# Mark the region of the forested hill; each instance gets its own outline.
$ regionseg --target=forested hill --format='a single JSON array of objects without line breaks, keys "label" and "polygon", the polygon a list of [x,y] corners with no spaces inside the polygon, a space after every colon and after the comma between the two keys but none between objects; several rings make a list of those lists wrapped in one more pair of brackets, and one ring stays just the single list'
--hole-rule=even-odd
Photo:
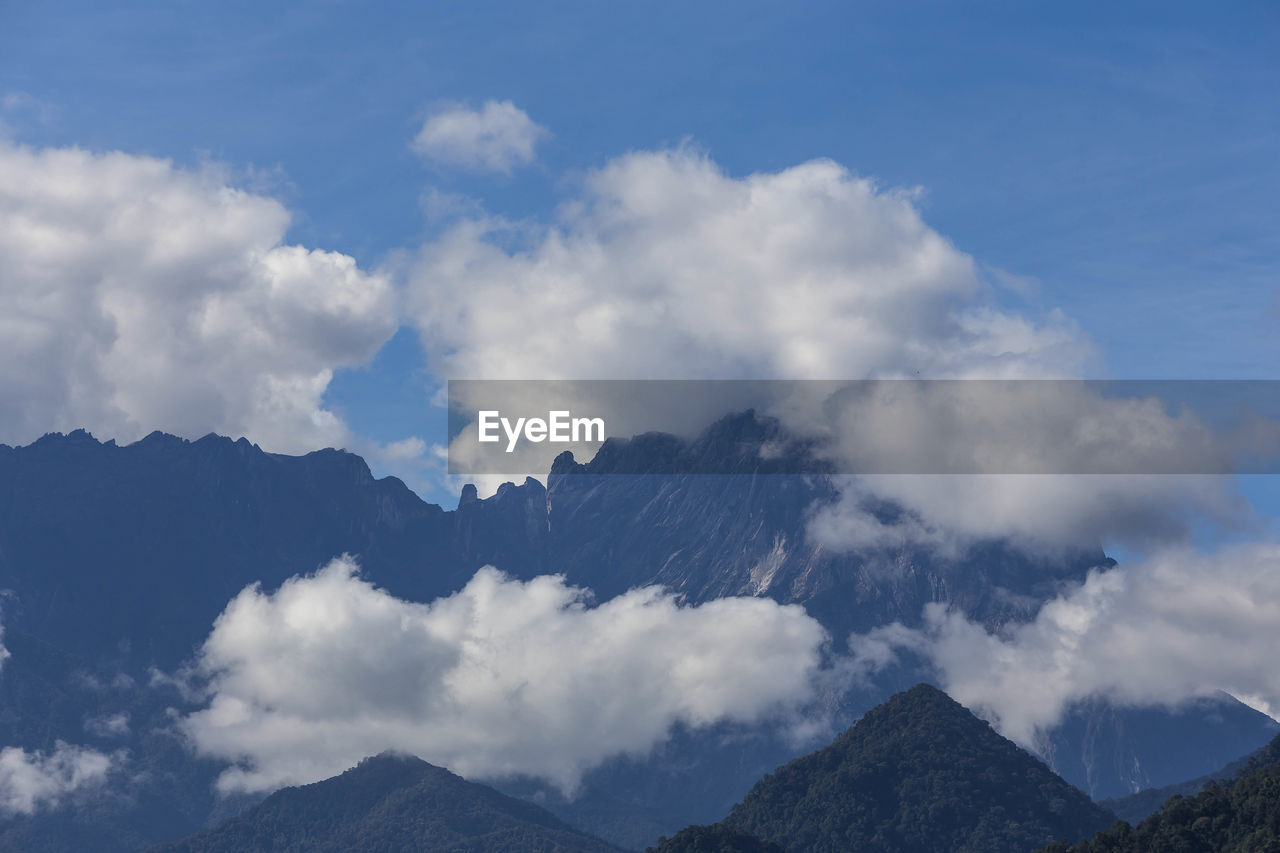
[{"label": "forested hill", "polygon": [[1278,853],[1280,849],[1280,742],[1279,738],[1242,763],[1239,776],[1229,782],[1211,781],[1194,797],[1172,796],[1158,811],[1135,826],[1122,822],[1088,840],[1074,845],[1056,844],[1046,847],[1042,853]]},{"label": "forested hill", "polygon": [[534,804],[508,797],[486,786],[468,782],[443,769],[413,757],[385,754],[367,759],[338,777],[300,787],[282,789],[239,815],[180,842],[154,848],[152,853],[251,853],[255,851],[331,853],[359,850],[410,850],[429,853],[617,853],[618,848],[578,832]]},{"label": "forested hill", "polygon": [[776,843],[761,840],[742,830],[721,823],[707,826],[696,825],[685,828],[671,838],[660,838],[658,845],[647,849],[645,853],[786,853],[785,849]]},{"label": "forested hill", "polygon": [[759,782],[723,822],[762,839],[776,842],[792,853],[853,849],[862,853],[1024,853],[1052,841],[1081,839],[1114,822],[1114,817],[938,689],[921,684],[875,708],[828,747],[788,763]]}]

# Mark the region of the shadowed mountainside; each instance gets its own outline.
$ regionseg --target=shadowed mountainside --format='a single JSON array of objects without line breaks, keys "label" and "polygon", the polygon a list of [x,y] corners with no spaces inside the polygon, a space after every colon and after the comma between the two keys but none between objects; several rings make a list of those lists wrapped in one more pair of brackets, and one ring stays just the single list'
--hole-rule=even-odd
[{"label": "shadowed mountainside", "polygon": [[307,851],[339,853],[357,850],[411,850],[429,853],[612,853],[618,848],[578,832],[534,804],[506,796],[486,786],[468,782],[443,769],[413,757],[385,754],[369,758],[337,777],[309,785],[282,789],[240,814],[184,840],[154,848],[154,853],[254,853],[258,851]]}]

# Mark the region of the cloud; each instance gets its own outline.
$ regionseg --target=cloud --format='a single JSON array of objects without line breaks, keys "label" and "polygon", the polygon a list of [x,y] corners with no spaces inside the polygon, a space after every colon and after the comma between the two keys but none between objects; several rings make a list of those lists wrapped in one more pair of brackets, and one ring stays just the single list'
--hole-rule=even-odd
[{"label": "cloud", "polygon": [[1206,556],[1189,550],[1172,550],[1139,564],[1091,573],[1086,581],[1045,604],[1034,621],[993,632],[935,603],[925,608],[925,628],[913,631],[896,623],[850,639],[850,649],[860,669],[875,670],[892,662],[905,649],[931,660],[946,691],[967,707],[983,710],[1007,737],[1034,749],[1038,735],[1053,727],[1074,703],[1099,696],[1121,706],[1176,705],[1182,701],[1223,691],[1246,698],[1261,708],[1280,708],[1280,675],[1275,666],[1275,649],[1280,640],[1280,545],[1251,543]]},{"label": "cloud", "polygon": [[103,783],[113,763],[113,758],[95,750],[58,741],[52,753],[31,752],[15,747],[0,749],[0,812],[11,814],[33,814],[38,808],[55,806],[63,797],[79,789]]},{"label": "cloud", "polygon": [[[912,545],[926,547],[945,559],[959,557],[977,542],[1000,540],[1033,556],[1051,559],[1086,548],[1166,546],[1189,538],[1200,522],[1240,531],[1256,526],[1256,515],[1228,477],[1205,476],[1115,475],[892,475],[839,479],[840,495],[836,502],[815,509],[806,531],[814,540],[837,550],[862,551]],[[876,512],[887,500],[900,510],[887,521]]]},{"label": "cloud", "polygon": [[321,779],[341,772],[365,756],[390,748],[412,753],[470,777],[536,774],[572,792],[583,771],[614,754],[646,754],[679,721],[696,727],[723,721],[752,722],[795,707],[809,700],[825,633],[801,608],[764,600],[727,598],[688,608],[657,588],[637,589],[593,607],[586,591],[567,586],[558,575],[518,582],[484,568],[459,593],[426,605],[398,600],[360,578],[352,560],[341,557],[311,576],[290,579],[274,594],[249,586],[228,605],[201,649],[197,669],[208,680],[209,706],[186,717],[182,726],[202,753],[237,762],[218,781],[222,791],[256,791]]},{"label": "cloud", "polygon": [[85,427],[103,437],[133,440],[157,428],[192,438],[211,431],[248,436],[272,450],[302,452],[322,446],[351,444],[348,430],[322,399],[335,368],[365,362],[397,327],[396,296],[390,279],[361,270],[350,256],[284,243],[291,215],[277,200],[232,187],[216,169],[185,171],[164,160],[119,153],[97,154],[78,149],[33,149],[0,141],[0,396],[7,402],[0,414],[0,441],[24,443],[48,431]]},{"label": "cloud", "polygon": [[[1091,344],[1069,319],[1052,311],[1037,317],[1000,310],[977,262],[925,223],[912,192],[882,188],[829,160],[814,160],[777,172],[731,177],[700,152],[688,148],[627,154],[590,173],[551,224],[514,223],[468,214],[421,251],[409,270],[407,303],[437,377],[495,379],[689,379],[1037,378],[1086,376],[1096,358]],[[1053,470],[1091,472],[1098,463],[1204,459],[1208,471],[1221,449],[1201,426],[1143,401],[1108,401],[1091,392],[1026,385],[979,400],[916,401],[909,412],[889,401],[831,407],[827,400],[683,398],[678,406],[631,405],[605,396],[580,398],[568,409],[604,417],[613,436],[661,429],[687,435],[734,408],[770,411],[795,432],[834,438],[823,450],[843,471],[867,470],[861,463],[927,447],[941,472],[957,460],[969,470],[997,472],[1006,459],[1052,460]],[[977,539],[1009,535],[1034,550],[1182,533],[1196,514],[1229,519],[1240,507],[1221,480],[1035,477],[882,477],[847,481],[844,501],[821,512],[809,530],[824,546],[858,549],[909,540],[952,552]],[[507,460],[506,476],[543,475],[562,446],[525,444]],[[901,522],[887,527],[867,513],[868,496],[904,507]],[[474,462],[476,444],[455,441],[450,449],[459,468]],[[488,489],[507,477],[473,476]]]},{"label": "cloud", "polygon": [[455,104],[428,117],[412,144],[412,149],[425,158],[447,165],[478,171],[487,171],[510,174],[516,166],[527,165],[534,161],[536,145],[550,133],[511,102],[489,100],[478,110]]},{"label": "cloud", "polygon": [[587,176],[580,194],[565,203],[555,225],[515,225],[495,218],[467,217],[422,250],[410,274],[411,309],[436,376],[478,378],[858,378],[874,376],[1077,375],[1091,350],[1071,323],[1053,314],[1038,322],[994,309],[972,259],[924,223],[910,194],[881,188],[828,160],[815,160],[778,172],[731,177],[695,150],[628,153]]},{"label": "cloud", "polygon": [[[1104,387],[1075,382],[872,383],[832,399],[820,408],[828,420],[822,426],[831,437],[822,453],[844,471],[885,471],[843,481],[840,502],[821,508],[810,523],[809,533],[828,546],[855,549],[913,542],[954,554],[974,541],[1002,538],[1032,551],[1047,552],[1099,543],[1164,544],[1187,535],[1195,521],[1207,519],[1226,526],[1244,527],[1251,517],[1228,477],[1210,474],[1231,471],[1244,443],[1233,429],[1214,429],[1192,410],[1175,411],[1155,393],[1164,389],[1142,383],[1113,383]],[[887,523],[873,509],[887,500],[905,511]]]},{"label": "cloud", "polygon": [[[495,217],[466,216],[421,250],[408,268],[407,301],[434,374],[441,378],[510,379],[855,379],[869,377],[1078,376],[1093,355],[1088,343],[1068,319],[1052,312],[1037,320],[997,310],[973,260],[924,223],[912,193],[879,187],[829,160],[814,160],[777,172],[733,177],[696,150],[685,148],[623,155],[588,175],[551,224],[511,223]],[[726,412],[710,400],[700,411],[658,412],[662,416],[678,415],[680,424],[654,422],[655,412],[606,412],[613,434],[698,427]],[[544,444],[524,470],[542,476],[556,449]]]},{"label": "cloud", "polygon": [[130,731],[130,714],[122,712],[110,715],[102,715],[87,718],[85,722],[86,731],[100,737],[118,737],[128,735]]}]

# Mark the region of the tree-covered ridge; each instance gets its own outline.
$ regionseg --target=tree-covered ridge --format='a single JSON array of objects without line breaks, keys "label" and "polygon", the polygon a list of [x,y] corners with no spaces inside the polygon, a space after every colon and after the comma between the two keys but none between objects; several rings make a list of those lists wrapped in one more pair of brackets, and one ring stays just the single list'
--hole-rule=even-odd
[{"label": "tree-covered ridge", "polygon": [[868,853],[1023,853],[1057,839],[1080,839],[1114,822],[1114,817],[936,688],[921,684],[877,707],[824,749],[791,762],[760,781],[724,822],[797,853],[808,851],[856,851]]},{"label": "tree-covered ridge", "polygon": [[250,853],[257,850],[284,853],[367,850],[467,853],[616,853],[617,847],[578,832],[535,804],[506,796],[489,787],[465,781],[450,772],[413,757],[384,754],[366,760],[337,777],[301,787],[282,789],[239,815],[177,843],[155,847],[153,853]]},{"label": "tree-covered ridge", "polygon": [[1241,762],[1240,773],[1233,782],[1210,781],[1195,797],[1173,796],[1158,811],[1135,826],[1121,821],[1092,839],[1073,845],[1057,844],[1046,847],[1042,853],[1277,853],[1280,849],[1280,740],[1279,736],[1268,746]]},{"label": "tree-covered ridge", "polygon": [[656,847],[649,847],[644,853],[785,853],[784,848],[775,843],[762,840],[742,830],[722,824],[704,826],[689,826],[670,838],[660,838]]}]

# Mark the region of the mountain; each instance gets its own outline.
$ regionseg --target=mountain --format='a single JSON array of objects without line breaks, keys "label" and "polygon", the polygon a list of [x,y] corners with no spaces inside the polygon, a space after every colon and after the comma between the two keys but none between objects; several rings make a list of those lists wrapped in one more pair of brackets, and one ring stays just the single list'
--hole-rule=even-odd
[{"label": "mountain", "polygon": [[1022,853],[1056,839],[1079,839],[1113,823],[1114,817],[936,688],[923,684],[896,695],[867,714],[828,747],[788,763],[759,782],[723,822],[795,853],[808,851],[853,850],[867,853]]},{"label": "mountain", "polygon": [[[362,458],[330,449],[296,457],[267,453],[247,441],[208,436],[193,442],[157,433],[128,446],[99,442],[83,431],[49,435],[26,447],[0,447],[0,622],[12,656],[0,670],[0,745],[50,752],[60,739],[121,757],[119,778],[78,800],[28,816],[0,816],[0,850],[77,849],[81,826],[101,851],[128,851],[180,837],[247,804],[244,800],[218,800],[209,788],[218,766],[191,755],[173,729],[168,708],[187,714],[196,701],[156,674],[173,673],[189,660],[230,598],[252,582],[269,590],[346,552],[359,557],[363,576],[401,598],[424,601],[455,592],[484,564],[523,579],[554,571],[606,598],[637,584],[663,583],[694,604],[725,595],[759,595],[802,605],[825,625],[838,646],[848,632],[896,621],[917,625],[926,602],[945,601],[994,628],[1031,617],[1042,601],[1108,559],[1092,544],[1058,561],[1037,561],[994,541],[955,561],[907,548],[868,554],[839,553],[810,541],[805,532],[813,507],[835,499],[836,487],[818,466],[806,474],[783,474],[759,452],[780,439],[776,422],[747,413],[724,418],[691,442],[657,434],[610,441],[585,464],[562,455],[546,481],[504,485],[484,500],[469,486],[453,511],[425,503],[396,478],[375,479]],[[647,756],[620,756],[588,772],[573,801],[539,780],[503,780],[502,791],[536,800],[565,821],[619,844],[640,848],[684,826],[718,820],[766,772],[802,751],[783,732],[712,729],[681,731]],[[1172,717],[1158,740],[1143,736],[1155,723],[1102,707],[1085,709],[1098,723],[1067,730],[1047,755],[1070,781],[1105,795],[1209,773],[1270,739],[1255,713],[1232,706]],[[928,673],[908,664],[882,673],[872,685],[822,698],[840,728]],[[120,731],[97,730],[95,720],[128,718]]]},{"label": "mountain", "polygon": [[417,758],[387,753],[369,758],[339,776],[302,787],[281,789],[241,814],[179,842],[155,847],[154,853],[252,853],[256,851],[295,851],[410,850],[428,853],[610,853],[619,849],[576,831],[536,805],[504,795],[486,786],[472,783]]},{"label": "mountain", "polygon": [[1088,840],[1073,845],[1055,844],[1044,848],[1043,853],[1275,853],[1280,850],[1280,742],[1279,738],[1242,764],[1240,775],[1228,783],[1211,781],[1194,797],[1172,796],[1159,810],[1135,826],[1122,822]]},{"label": "mountain", "polygon": [[785,853],[784,848],[775,843],[761,840],[743,831],[721,824],[703,826],[691,826],[682,830],[670,839],[661,838],[656,847],[648,848],[644,853]]},{"label": "mountain", "polygon": [[[1070,709],[1058,726],[1036,744],[1036,752],[1059,774],[1097,800],[1119,798],[1215,772],[1225,757],[1246,755],[1277,735],[1280,724],[1224,693],[1190,700],[1175,708],[1118,708],[1100,700],[1085,701]],[[1182,740],[1189,731],[1197,734],[1191,741]]]},{"label": "mountain", "polygon": [[1128,823],[1136,823],[1158,811],[1165,802],[1175,796],[1193,797],[1213,783],[1228,783],[1241,776],[1280,762],[1280,735],[1264,747],[1212,773],[1172,785],[1144,790],[1124,797],[1104,800],[1100,803]]},{"label": "mountain", "polygon": [[545,494],[536,480],[450,513],[422,501],[396,478],[374,479],[361,457],[329,449],[297,457],[265,453],[252,444],[211,435],[193,442],[157,433],[126,447],[100,443],[81,430],[67,435],[51,434],[22,449],[0,446],[0,589],[8,590],[3,623],[76,655],[113,662],[138,675],[152,666],[171,671],[189,656],[231,597],[253,581],[271,588],[293,575],[310,572],[342,553],[358,554],[368,575],[399,597],[425,600],[457,590],[481,566],[492,563],[521,576],[543,573],[536,522],[545,516]]},{"label": "mountain", "polygon": [[[800,603],[837,638],[895,621],[918,626],[925,603],[942,600],[993,626],[1028,618],[1067,581],[1083,579],[1090,568],[1114,564],[1096,545],[1087,545],[1056,559],[1032,559],[998,541],[983,542],[962,560],[944,560],[926,549],[907,546],[867,553],[842,552],[814,541],[805,534],[813,512],[837,499],[839,490],[827,475],[777,473],[805,468],[803,463],[761,459],[761,449],[786,441],[777,422],[748,412],[723,418],[689,443],[660,433],[606,441],[593,460],[577,464],[567,452],[556,459],[547,480],[548,563],[605,599],[641,584],[660,584],[698,602],[731,595],[765,596],[783,603]],[[875,510],[887,519],[897,510],[884,505]],[[641,474],[650,458],[659,473]],[[738,474],[704,473],[731,470]]]}]

